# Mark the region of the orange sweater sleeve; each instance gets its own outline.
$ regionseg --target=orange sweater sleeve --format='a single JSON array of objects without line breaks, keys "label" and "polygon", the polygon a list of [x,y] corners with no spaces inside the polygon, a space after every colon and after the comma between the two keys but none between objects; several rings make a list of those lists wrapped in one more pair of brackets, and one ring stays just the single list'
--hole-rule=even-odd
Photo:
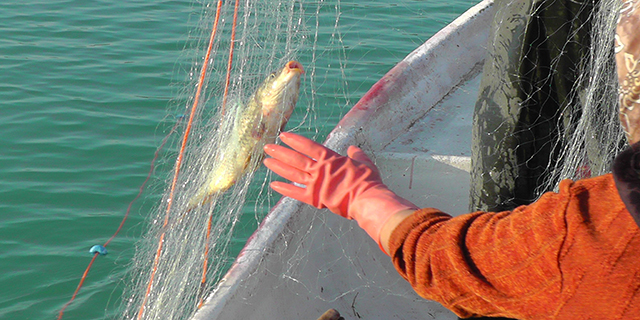
[{"label": "orange sweater sleeve", "polygon": [[560,184],[558,193],[547,193],[534,203],[508,212],[476,212],[453,218],[437,209],[421,209],[403,221],[394,231],[390,239],[390,253],[397,270],[421,296],[441,303],[461,317],[478,316],[500,316],[521,319],[607,319],[639,318],[640,314],[640,237],[638,228],[617,194],[611,174],[575,182],[565,180]]}]

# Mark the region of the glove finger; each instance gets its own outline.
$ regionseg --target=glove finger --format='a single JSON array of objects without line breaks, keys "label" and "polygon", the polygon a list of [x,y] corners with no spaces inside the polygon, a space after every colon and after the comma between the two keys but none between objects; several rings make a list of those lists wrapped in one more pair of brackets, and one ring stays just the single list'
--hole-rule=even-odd
[{"label": "glove finger", "polygon": [[318,160],[327,158],[333,155],[338,155],[334,151],[314,141],[302,136],[292,133],[288,132],[280,133],[280,138],[282,142],[288,145],[295,150],[310,157],[310,158]]},{"label": "glove finger", "polygon": [[264,165],[275,173],[284,178],[288,180],[302,184],[306,184],[309,179],[309,175],[307,172],[299,170],[279,160],[272,158],[268,158],[263,161]]},{"label": "glove finger", "polygon": [[278,160],[300,170],[304,170],[312,166],[315,162],[314,160],[301,153],[282,146],[277,145],[273,144],[267,144],[264,148],[265,153]]},{"label": "glove finger", "polygon": [[273,190],[283,195],[308,204],[313,205],[311,198],[306,195],[306,189],[295,186],[294,185],[278,181],[273,181],[270,185]]}]

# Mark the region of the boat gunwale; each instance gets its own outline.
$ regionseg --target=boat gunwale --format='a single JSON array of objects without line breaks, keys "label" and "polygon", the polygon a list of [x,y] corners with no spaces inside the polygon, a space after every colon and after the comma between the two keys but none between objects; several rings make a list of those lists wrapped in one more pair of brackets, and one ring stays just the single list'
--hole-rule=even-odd
[{"label": "boat gunwale", "polygon": [[[422,69],[441,57],[443,48],[450,46],[451,37],[458,36],[465,31],[470,34],[472,31],[460,29],[474,29],[475,18],[493,19],[493,0],[484,0],[472,7],[438,32],[403,59],[378,81],[371,88],[351,109],[328,136],[324,144],[337,152],[344,152],[349,145],[358,145],[362,143],[361,139],[368,124],[377,119],[384,108],[392,108],[400,106],[388,106],[389,99],[403,94],[401,86],[413,77],[426,76],[417,74],[416,66]],[[255,274],[262,261],[273,249],[273,245],[281,240],[287,241],[287,234],[283,232],[295,219],[296,214],[302,211],[307,205],[287,197],[282,197],[260,224],[256,231],[252,234],[229,270],[207,298],[203,306],[193,316],[193,320],[216,319],[228,304],[238,293],[238,289],[250,276]],[[468,75],[464,72],[453,79],[445,92],[434,92],[432,105],[437,104],[452,88]],[[398,135],[407,128],[398,126],[383,134],[387,141],[390,135]],[[380,146],[381,135],[371,134],[372,140],[368,144]],[[416,120],[424,115],[428,111],[412,113]],[[479,61],[475,61],[469,69],[470,71],[483,60],[482,56]],[[431,73],[442,71],[435,68]]]}]

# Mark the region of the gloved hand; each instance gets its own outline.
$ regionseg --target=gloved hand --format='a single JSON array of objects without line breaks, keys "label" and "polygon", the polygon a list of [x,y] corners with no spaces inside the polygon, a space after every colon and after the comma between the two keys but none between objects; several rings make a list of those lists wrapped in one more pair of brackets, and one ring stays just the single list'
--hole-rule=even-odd
[{"label": "gloved hand", "polygon": [[299,187],[292,184],[276,181],[271,183],[272,188],[283,195],[293,198],[311,205],[317,208],[326,208],[343,217],[356,220],[360,226],[380,245],[380,230],[391,216],[401,211],[417,208],[414,204],[400,197],[387,188],[382,182],[378,169],[362,150],[354,146],[348,147],[348,157],[343,156],[307,138],[291,133],[283,133],[279,136],[282,142],[290,146],[293,150],[273,144],[269,144],[264,147],[265,152],[272,157],[264,160],[264,164],[277,174],[288,180],[304,185],[306,187]]}]

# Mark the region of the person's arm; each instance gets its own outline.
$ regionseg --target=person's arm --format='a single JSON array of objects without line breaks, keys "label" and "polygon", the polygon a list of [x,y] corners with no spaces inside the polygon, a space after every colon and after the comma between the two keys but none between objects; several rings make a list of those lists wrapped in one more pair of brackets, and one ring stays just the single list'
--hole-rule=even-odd
[{"label": "person's arm", "polygon": [[393,229],[389,238],[388,251],[399,274],[409,282],[417,293],[427,299],[437,301],[461,317],[480,316],[495,316],[521,319],[550,317],[561,301],[562,273],[560,265],[560,258],[567,235],[567,223],[564,218],[568,203],[570,183],[563,183],[560,194],[549,193],[532,205],[519,207],[513,211],[501,212],[474,212],[453,218],[434,208],[421,209],[406,217]]},{"label": "person's arm", "polygon": [[[589,304],[601,304],[591,292],[597,290],[615,296],[618,288],[602,277],[600,262],[621,256],[623,251],[635,247],[619,246],[619,239],[632,237],[638,231],[617,195],[610,175],[581,181],[573,185],[569,180],[560,184],[560,194],[548,193],[533,204],[520,207],[510,212],[476,212],[453,218],[447,214],[433,208],[419,209],[384,186],[375,167],[359,148],[351,147],[346,158],[308,139],[287,132],[281,136],[283,143],[292,146],[294,150],[275,145],[267,145],[264,150],[274,158],[265,159],[265,164],[276,173],[303,186],[277,181],[271,184],[274,190],[319,208],[328,208],[335,213],[356,221],[391,257],[399,273],[425,298],[437,301],[461,316],[481,315],[520,318],[552,318],[571,298],[576,287],[587,288],[576,299],[581,315],[588,316]],[[622,222],[613,230],[610,219],[618,219]],[[616,302],[610,299],[599,310],[610,310],[608,304]],[[629,266],[622,265],[622,269],[629,271]]]},{"label": "person's arm", "polygon": [[504,212],[476,212],[452,218],[435,209],[420,209],[399,224],[390,237],[389,252],[398,271],[422,297],[439,302],[462,317],[475,316],[498,316],[521,319],[624,319],[638,315],[638,253],[640,241],[638,228],[618,196],[611,174],[573,182],[567,180],[560,182],[559,193],[547,193],[532,204]]},{"label": "person's arm", "polygon": [[[545,292],[545,296],[557,296],[558,287],[549,287],[549,282],[557,281],[559,272],[557,261],[566,231],[562,214],[567,207],[563,196],[550,194],[532,206],[519,208],[512,213],[474,213],[454,218],[436,209],[420,209],[389,190],[382,182],[375,166],[359,148],[351,147],[347,156],[342,156],[311,140],[291,133],[282,133],[281,140],[294,149],[268,144],[264,150],[274,158],[265,159],[265,165],[276,173],[303,186],[277,181],[271,183],[272,188],[282,194],[320,208],[326,208],[346,218],[353,219],[390,255],[399,272],[423,297],[440,302],[460,315],[497,315],[510,316],[527,314],[518,308],[526,306],[528,292]],[[515,275],[517,279],[528,279],[519,284],[512,282]],[[509,270],[507,276],[500,272]]]}]

